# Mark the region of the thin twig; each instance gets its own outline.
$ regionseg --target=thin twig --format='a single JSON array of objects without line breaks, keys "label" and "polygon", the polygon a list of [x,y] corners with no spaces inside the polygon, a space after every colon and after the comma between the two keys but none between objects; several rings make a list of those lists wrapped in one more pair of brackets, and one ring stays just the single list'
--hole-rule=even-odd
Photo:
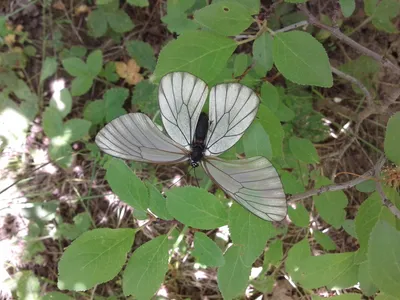
[{"label": "thin twig", "polygon": [[327,185],[328,186],[323,186],[317,189],[313,189],[304,193],[293,195],[288,199],[288,204],[292,204],[297,201],[316,195],[319,195],[326,192],[333,191],[337,191],[347,189],[352,187],[358,184],[368,180],[373,176],[374,176],[376,167],[384,164],[387,159],[383,156],[376,164],[375,166],[363,174],[359,177],[349,181],[343,183]]},{"label": "thin twig", "polygon": [[309,23],[317,27],[328,31],[334,36],[342,42],[347,44],[359,52],[372,58],[379,62],[381,65],[390,69],[395,73],[400,75],[400,67],[396,65],[381,55],[363,46],[347,36],[341,32],[339,28],[326,25],[321,22],[314,16],[310,12],[307,8],[305,4],[299,4],[298,7],[308,18]]},{"label": "thin twig", "polygon": [[339,70],[332,66],[331,65],[331,69],[333,73],[342,78],[358,86],[361,90],[365,96],[368,103],[372,105],[373,103],[373,98],[372,96],[364,84],[354,77],[343,72]]},{"label": "thin twig", "polygon": [[290,31],[298,28],[301,27],[307,26],[310,23],[306,20],[305,20],[292,24],[280,29],[275,31],[275,33],[278,33]]},{"label": "thin twig", "polygon": [[398,218],[400,219],[400,212],[397,208],[386,196],[381,184],[379,176],[380,176],[381,170],[386,160],[385,156],[383,155],[381,159],[383,158],[383,162],[380,161],[380,163],[375,165],[374,170],[374,176],[377,180],[376,181],[376,189],[382,200],[383,205],[387,206],[392,213]]}]

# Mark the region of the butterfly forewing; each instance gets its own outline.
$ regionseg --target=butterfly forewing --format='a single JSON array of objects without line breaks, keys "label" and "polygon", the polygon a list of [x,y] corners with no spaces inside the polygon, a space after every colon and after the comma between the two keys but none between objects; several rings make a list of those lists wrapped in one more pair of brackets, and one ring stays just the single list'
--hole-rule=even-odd
[{"label": "butterfly forewing", "polygon": [[240,138],[253,121],[256,115],[259,103],[259,97],[249,88],[237,83],[232,83],[228,84],[221,84],[212,88],[210,93],[209,114],[210,125],[205,144],[207,150],[206,155],[216,156],[231,148]]},{"label": "butterfly forewing", "polygon": [[265,220],[272,221],[280,221],[284,219],[287,213],[286,199],[280,178],[275,169],[267,159],[263,157],[255,157],[247,159],[235,160],[226,161],[219,158],[208,157],[201,162],[207,174],[229,195],[236,201],[255,215]]},{"label": "butterfly forewing", "polygon": [[102,151],[112,156],[141,162],[160,163],[176,163],[188,160],[188,151],[161,132],[153,122],[146,115],[139,113],[132,113],[118,117],[106,125],[96,136],[96,143]]},{"label": "butterfly forewing", "polygon": [[182,72],[175,72],[165,75],[161,80],[159,90],[159,101],[160,109],[164,126],[170,137],[175,141],[185,147],[189,147],[193,141],[194,133],[200,114],[206,100],[208,93],[208,88],[204,82],[191,74]]}]

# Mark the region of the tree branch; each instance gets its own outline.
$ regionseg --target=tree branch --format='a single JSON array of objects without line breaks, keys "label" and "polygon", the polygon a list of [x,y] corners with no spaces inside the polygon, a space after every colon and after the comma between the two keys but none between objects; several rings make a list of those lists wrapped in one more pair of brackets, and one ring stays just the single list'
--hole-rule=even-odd
[{"label": "tree branch", "polygon": [[372,176],[374,176],[377,165],[382,167],[386,160],[387,159],[383,156],[376,164],[375,166],[363,174],[359,177],[349,181],[343,183],[327,185],[328,186],[323,186],[317,189],[313,189],[304,193],[293,195],[288,199],[288,204],[292,204],[297,201],[316,195],[319,195],[323,193],[331,191],[335,191],[347,189],[352,187],[367,180],[371,179]]},{"label": "tree branch", "polygon": [[356,78],[341,71],[332,66],[331,65],[331,69],[333,73],[342,78],[358,86],[361,90],[365,96],[368,103],[369,104],[373,105],[373,97],[363,83],[362,83],[357,79]]},{"label": "tree branch", "polygon": [[377,61],[383,66],[390,69],[397,74],[400,75],[400,67],[396,65],[390,61],[386,58],[375,52],[363,46],[347,36],[341,32],[339,28],[329,26],[321,22],[314,16],[310,13],[305,4],[299,4],[298,7],[308,18],[309,23],[317,27],[328,31],[334,36],[342,42],[347,44],[363,54],[369,56]]}]

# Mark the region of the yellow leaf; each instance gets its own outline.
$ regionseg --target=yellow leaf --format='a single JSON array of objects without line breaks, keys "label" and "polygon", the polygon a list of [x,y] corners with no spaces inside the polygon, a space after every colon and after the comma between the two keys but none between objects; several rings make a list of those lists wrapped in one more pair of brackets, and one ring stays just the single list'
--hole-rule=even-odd
[{"label": "yellow leaf", "polygon": [[86,5],[81,5],[76,8],[75,9],[75,15],[79,15],[81,14],[88,13],[90,10],[88,6]]},{"label": "yellow leaf", "polygon": [[128,69],[127,65],[123,62],[115,62],[116,72],[121,78],[126,78],[128,75]]}]

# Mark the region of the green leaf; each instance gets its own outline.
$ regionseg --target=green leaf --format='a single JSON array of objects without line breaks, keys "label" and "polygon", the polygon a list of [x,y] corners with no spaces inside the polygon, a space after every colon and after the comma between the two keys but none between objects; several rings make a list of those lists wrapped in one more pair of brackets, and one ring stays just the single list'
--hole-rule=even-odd
[{"label": "green leaf", "polygon": [[175,33],[181,34],[187,31],[192,31],[197,29],[199,25],[192,20],[188,18],[186,13],[180,12],[176,12],[172,13],[169,13],[165,16],[160,19],[168,26],[168,30],[172,32],[177,32]]},{"label": "green leaf", "polygon": [[160,192],[157,188],[149,183],[145,183],[149,191],[149,209],[158,217],[165,220],[172,220],[174,219],[172,215],[168,212],[167,207],[167,203],[166,199]]},{"label": "green leaf", "polygon": [[87,59],[87,65],[88,71],[92,77],[96,77],[100,72],[102,68],[103,64],[103,56],[101,50],[96,50],[89,54],[89,55]]},{"label": "green leaf", "polygon": [[314,237],[317,243],[321,245],[324,249],[329,251],[336,250],[336,245],[331,238],[327,235],[317,230],[315,230],[314,233]]},{"label": "green leaf", "polygon": [[91,124],[89,121],[81,119],[72,119],[65,122],[64,127],[64,132],[63,134],[68,143],[71,143],[79,140],[88,135]]},{"label": "green leaf", "polygon": [[127,0],[127,2],[131,5],[141,7],[148,7],[149,5],[149,4],[148,0]]},{"label": "green leaf", "polygon": [[225,264],[218,269],[217,279],[219,288],[224,299],[232,299],[241,294],[243,294],[248,284],[248,281],[251,269],[251,266],[247,266],[243,261],[241,257],[242,253],[242,249],[240,246],[232,245],[226,252],[224,256],[225,260]]},{"label": "green leaf", "polygon": [[84,94],[89,91],[93,83],[93,78],[89,76],[83,76],[79,77],[76,77],[72,82],[71,88],[71,92],[72,96],[79,96]]},{"label": "green leaf", "polygon": [[309,239],[305,238],[291,247],[288,253],[285,263],[285,268],[287,273],[296,281],[298,281],[297,277],[301,274],[297,272],[299,268],[299,263],[305,259],[311,257],[311,252],[308,240]]},{"label": "green leaf", "polygon": [[198,77],[207,82],[213,79],[224,69],[229,58],[237,46],[235,42],[231,39],[213,34],[209,32],[201,31],[184,32],[178,39],[170,42],[164,47],[160,53],[155,72],[155,81],[160,80],[165,74],[176,71],[186,71]]},{"label": "green leaf", "polygon": [[216,0],[212,2],[235,2],[240,4],[245,8],[248,10],[251,15],[258,14],[260,9],[260,1],[258,0]]},{"label": "green leaf", "polygon": [[89,28],[94,38],[95,37],[100,37],[106,34],[108,26],[107,24],[108,24],[106,20],[106,14],[103,9],[98,9],[96,10],[91,12],[88,17],[87,22]]},{"label": "green leaf", "polygon": [[268,240],[277,234],[277,233],[271,222],[266,222],[250,213],[239,205],[235,204],[230,208],[229,219],[229,228],[232,240],[235,245],[240,245],[242,254],[242,261],[246,266],[251,266],[264,249]]},{"label": "green leaf", "polygon": [[120,33],[128,32],[134,28],[134,25],[130,17],[127,13],[122,10],[117,10],[113,12],[109,12],[107,15],[107,20],[109,24],[109,25],[115,32]]},{"label": "green leaf", "polygon": [[270,145],[271,143],[272,153],[274,158],[283,156],[283,146],[284,132],[282,126],[280,122],[275,115],[271,112],[269,108],[261,104],[259,107],[257,115],[258,119],[269,137]]},{"label": "green leaf", "polygon": [[194,12],[194,19],[198,24],[207,29],[214,31],[219,34],[229,36],[233,36],[239,34],[249,27],[253,21],[249,11],[243,8],[243,6],[236,2],[229,1],[220,2],[214,3]]},{"label": "green leaf", "polygon": [[[348,203],[347,197],[343,191],[329,191],[331,192],[326,192],[319,195],[313,196],[314,202],[317,209],[320,215],[327,223],[331,224],[334,228],[338,229],[342,225],[345,220],[346,213],[344,209],[345,209]],[[332,183],[329,179],[322,177],[317,181],[318,187],[324,185],[328,185]]]},{"label": "green leaf", "polygon": [[219,267],[225,264],[225,260],[223,254],[220,248],[216,245],[214,241],[210,239],[207,235],[201,232],[196,232],[194,238],[194,249],[191,254],[196,258],[196,262],[209,267]]},{"label": "green leaf", "polygon": [[59,95],[54,95],[51,99],[49,105],[51,107],[55,109],[59,112],[62,117],[66,117],[71,111],[72,107],[72,98],[70,93],[68,89],[64,88],[65,89],[62,89]]},{"label": "green leaf", "polygon": [[340,5],[343,15],[343,16],[347,18],[351,16],[355,10],[356,6],[355,0],[339,0]]},{"label": "green leaf", "polygon": [[245,54],[239,54],[235,56],[234,63],[234,76],[236,77],[241,75],[245,72],[249,65],[249,56]]},{"label": "green leaf", "polygon": [[395,163],[399,166],[400,166],[400,153],[399,149],[400,143],[400,112],[398,112],[390,118],[388,122],[386,131],[385,135],[384,148],[386,156]]},{"label": "green leaf", "polygon": [[347,219],[343,222],[342,226],[345,231],[352,237],[357,239],[357,234],[355,228],[355,221],[353,220]]},{"label": "green leaf", "polygon": [[383,30],[390,33],[395,33],[399,31],[394,24],[390,21],[393,19],[399,14],[400,10],[400,2],[396,0],[364,0],[364,5],[366,14],[372,18],[372,22],[375,27],[380,30]]},{"label": "green leaf", "polygon": [[357,215],[355,219],[355,228],[359,244],[360,244],[360,251],[362,247],[365,250],[367,250],[371,232],[378,220],[381,210],[382,205],[379,194],[376,192],[363,202],[359,208]]},{"label": "green leaf", "polygon": [[318,163],[319,161],[319,157],[317,152],[314,146],[311,142],[310,140],[297,137],[293,136],[289,139],[289,146],[292,153],[295,158],[306,163]]},{"label": "green leaf", "polygon": [[268,267],[269,264],[276,266],[278,266],[281,261],[283,258],[283,244],[281,240],[274,240],[269,246],[268,250],[265,252],[264,257],[264,267]]},{"label": "green leaf", "polygon": [[120,271],[126,260],[127,253],[131,248],[135,233],[134,229],[116,229],[103,228],[92,230],[84,233],[74,241],[64,252],[58,265],[59,274],[57,286],[62,290],[84,291],[89,289],[98,284],[106,282],[114,278]]},{"label": "green leaf", "polygon": [[355,187],[358,191],[367,193],[375,191],[376,187],[376,182],[373,180],[367,180],[361,183],[356,185]]},{"label": "green leaf", "polygon": [[261,102],[265,105],[273,112],[277,111],[277,110],[279,106],[280,99],[279,98],[279,94],[277,90],[272,84],[268,82],[264,82],[261,87]]},{"label": "green leaf", "polygon": [[164,279],[165,274],[168,269],[168,260],[169,256],[168,237],[167,235],[161,235],[142,245],[134,251],[129,261],[123,274],[123,292],[125,296],[133,295],[137,299],[150,299],[155,292],[159,289]]},{"label": "green leaf", "polygon": [[244,148],[247,157],[259,156],[263,156],[268,159],[272,159],[272,149],[268,135],[259,121],[256,120],[246,131],[243,137]]},{"label": "green leaf", "polygon": [[292,275],[304,288],[309,289],[318,288],[323,286],[327,286],[330,288],[340,289],[350,287],[357,283],[358,279],[358,266],[354,262],[354,252],[349,253],[327,254],[305,258],[298,262],[297,268],[292,273]]},{"label": "green leaf", "polygon": [[310,220],[309,213],[306,209],[303,204],[296,204],[296,206],[294,209],[292,206],[288,206],[288,213],[290,220],[292,220],[295,225],[301,227],[307,228],[309,224]]},{"label": "green leaf", "polygon": [[89,121],[93,124],[96,125],[102,123],[105,117],[105,101],[103,100],[96,100],[92,102],[91,102],[85,107],[84,112],[84,118]]},{"label": "green leaf", "polygon": [[377,289],[369,273],[368,268],[368,261],[365,261],[359,265],[358,279],[360,284],[360,287],[364,295],[369,296],[373,296],[377,291]]},{"label": "green leaf", "polygon": [[397,297],[392,297],[392,296],[381,293],[378,293],[375,298],[375,300],[397,300]]},{"label": "green leaf", "polygon": [[400,262],[400,232],[388,224],[387,222],[379,221],[373,229],[369,242],[368,253],[369,273],[374,283],[378,288],[382,292],[397,298],[400,297],[400,282],[396,279],[400,277],[400,268],[399,270]]},{"label": "green leaf", "polygon": [[54,145],[56,144],[51,143],[49,147],[49,152],[51,160],[55,162],[60,166],[63,168],[69,168],[71,165],[73,160],[72,155],[72,150],[70,145],[68,144]]},{"label": "green leaf", "polygon": [[48,107],[43,114],[43,129],[46,135],[50,138],[52,138],[63,134],[64,128],[62,117],[59,112],[59,111],[52,107]]},{"label": "green leaf", "polygon": [[71,75],[76,77],[81,76],[86,77],[89,73],[88,68],[86,64],[82,59],[75,57],[70,57],[72,58],[67,58],[63,60],[62,59],[62,64],[65,70]]},{"label": "green leaf", "polygon": [[124,88],[121,88],[117,87],[119,88],[114,88],[110,89],[105,93],[104,97],[105,105],[106,121],[109,122],[118,117],[126,113],[126,112],[122,107],[129,95],[129,90]]},{"label": "green leaf", "polygon": [[131,100],[131,104],[139,106],[141,110],[151,113],[155,113],[159,109],[157,97],[158,97],[158,91],[157,86],[153,84],[146,80],[147,81],[142,81],[137,84],[134,89]]},{"label": "green leaf", "polygon": [[268,71],[272,69],[273,65],[273,39],[269,33],[265,32],[254,41],[253,46],[253,59],[257,66],[260,68],[258,74],[264,77]]},{"label": "green leaf", "polygon": [[333,83],[332,74],[328,57],[326,52],[322,45],[313,37],[308,33],[300,31],[287,32],[279,33],[274,36],[273,49],[273,56],[275,65],[284,77],[295,83],[305,85],[311,85],[325,87],[331,87]]},{"label": "green leaf", "polygon": [[41,74],[40,79],[40,83],[43,83],[43,81],[55,74],[58,65],[57,60],[55,57],[46,57],[46,58],[42,66]]},{"label": "green leaf", "polygon": [[154,71],[156,64],[156,59],[154,55],[154,51],[150,44],[137,40],[132,40],[127,43],[126,47],[127,51],[132,58],[137,62],[139,66],[149,69],[150,71]]},{"label": "green leaf", "polygon": [[112,82],[116,82],[119,80],[119,76],[116,72],[116,68],[115,63],[116,62],[110,61],[109,62],[105,64],[104,69],[100,72],[99,76],[103,77],[108,81]]},{"label": "green leaf", "polygon": [[18,299],[26,299],[33,300],[40,299],[40,284],[38,279],[32,271],[23,271],[16,274],[13,274],[18,278],[17,283],[17,287],[16,292]]},{"label": "green leaf", "polygon": [[146,211],[148,204],[148,200],[149,196],[148,191],[145,185],[122,160],[116,159],[112,159],[109,164],[107,168],[106,178],[112,190],[122,201],[135,208],[142,211]]},{"label": "green leaf", "polygon": [[[301,179],[288,172],[282,172],[280,175],[284,190],[286,194],[292,194],[301,193],[305,192],[305,189]],[[301,226],[297,224],[296,223],[292,218],[292,222],[293,220],[297,226]],[[300,210],[304,210],[301,207]],[[301,222],[299,222],[303,224],[305,223]],[[308,225],[308,220],[307,223]]]},{"label": "green leaf", "polygon": [[167,200],[167,207],[169,212],[179,221],[188,226],[200,229],[212,229],[226,225],[228,221],[226,208],[224,206],[215,196],[202,189],[194,187],[183,187],[181,188],[174,188],[166,192]]}]

